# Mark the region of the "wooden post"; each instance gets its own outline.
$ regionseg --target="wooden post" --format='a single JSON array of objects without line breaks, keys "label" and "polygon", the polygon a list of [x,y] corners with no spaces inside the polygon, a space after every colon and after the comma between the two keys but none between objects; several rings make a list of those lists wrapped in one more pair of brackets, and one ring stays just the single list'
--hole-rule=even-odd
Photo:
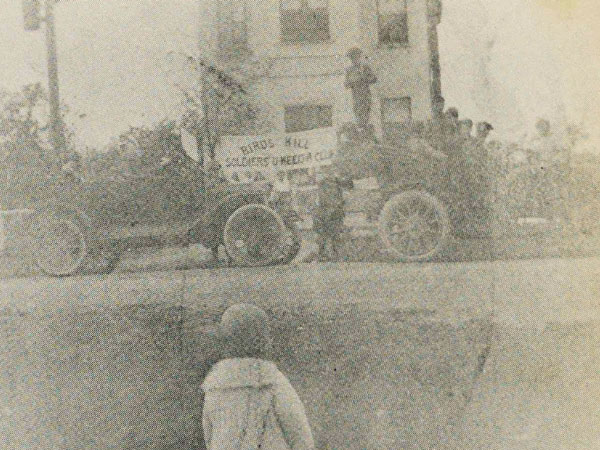
[{"label": "wooden post", "polygon": [[46,0],[45,9],[46,42],[47,50],[48,82],[50,110],[50,129],[52,146],[58,156],[65,148],[65,142],[62,118],[60,112],[60,104],[56,39],[54,17],[53,8],[55,0]]}]

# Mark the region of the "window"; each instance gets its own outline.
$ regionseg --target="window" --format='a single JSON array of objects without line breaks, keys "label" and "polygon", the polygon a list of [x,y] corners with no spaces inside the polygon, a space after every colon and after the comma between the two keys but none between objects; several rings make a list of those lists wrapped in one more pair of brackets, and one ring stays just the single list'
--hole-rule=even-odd
[{"label": "window", "polygon": [[333,126],[333,108],[329,105],[323,105],[305,104],[303,105],[296,105],[286,106],[284,114],[285,128],[285,132],[296,132]]},{"label": "window", "polygon": [[379,43],[390,45],[407,45],[409,40],[408,29],[407,0],[377,0],[378,28]]},{"label": "window", "polygon": [[327,41],[330,37],[328,5],[327,0],[280,0],[280,17],[282,41],[288,43],[310,43]]},{"label": "window", "polygon": [[218,41],[220,51],[227,53],[236,53],[248,51],[248,31],[246,1],[226,0],[219,1],[219,12],[218,10],[219,20]]}]

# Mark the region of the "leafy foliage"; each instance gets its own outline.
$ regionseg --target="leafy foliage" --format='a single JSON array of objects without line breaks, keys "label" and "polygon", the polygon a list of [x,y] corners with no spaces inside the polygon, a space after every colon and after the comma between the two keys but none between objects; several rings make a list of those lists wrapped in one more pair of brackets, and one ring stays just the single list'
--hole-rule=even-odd
[{"label": "leafy foliage", "polygon": [[88,152],[83,161],[84,178],[101,178],[119,175],[142,176],[155,170],[161,163],[162,158],[168,157],[177,159],[183,157],[183,152],[179,138],[173,131],[174,126],[173,122],[164,121],[152,126],[131,127],[126,131],[122,133],[111,143],[105,152]]},{"label": "leafy foliage", "polygon": [[[18,92],[0,91],[0,208],[6,209],[22,207],[32,200],[38,197],[61,166],[61,161],[68,157],[67,153],[59,156],[51,147],[48,135],[47,112],[47,95],[39,83],[26,85]],[[72,134],[67,130],[66,136],[69,149],[71,148]],[[73,154],[72,149],[66,151]]]},{"label": "leafy foliage", "polygon": [[201,139],[206,153],[212,158],[220,137],[224,135],[235,135],[256,134],[270,130],[272,126],[269,117],[270,108],[264,95],[260,95],[256,88],[256,80],[263,79],[269,68],[269,64],[244,53],[244,57],[230,56],[217,64],[203,57],[185,56],[187,69],[191,71],[193,79],[198,81],[190,86],[178,86],[184,98],[185,109],[184,124]]},{"label": "leafy foliage", "polygon": [[[600,223],[600,157],[593,154],[581,154],[573,153],[573,148],[582,140],[587,139],[587,135],[578,125],[568,124],[562,132],[561,151],[555,154],[559,160],[554,161],[546,155],[540,154],[540,149],[535,150],[525,143],[492,141],[488,146],[487,176],[494,182],[490,200],[495,210],[497,223],[506,225],[518,218],[538,216],[550,218],[567,213],[573,226],[578,229],[590,229],[591,224]],[[557,207],[563,211],[556,211]]]},{"label": "leafy foliage", "polygon": [[161,191],[165,188],[164,183],[170,184],[169,190],[171,193],[169,207],[175,209],[194,204],[200,198],[198,193],[206,187],[202,169],[193,161],[185,155],[180,137],[176,132],[174,122],[163,121],[151,126],[131,127],[114,140],[106,152],[90,152],[83,158],[82,175],[86,182],[99,181],[109,188],[114,183],[143,183],[147,192],[156,192],[149,197],[162,198]]}]

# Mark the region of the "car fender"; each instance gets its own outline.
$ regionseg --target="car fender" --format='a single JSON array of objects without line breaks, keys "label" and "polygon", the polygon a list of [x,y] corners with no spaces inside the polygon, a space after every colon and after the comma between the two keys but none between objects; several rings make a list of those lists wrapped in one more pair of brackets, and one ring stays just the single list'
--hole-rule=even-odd
[{"label": "car fender", "polygon": [[208,208],[203,215],[196,220],[189,228],[188,233],[188,239],[192,242],[199,242],[208,247],[220,244],[222,240],[222,231],[229,216],[236,210],[242,206],[253,203],[259,203],[264,204],[266,200],[264,192],[258,191],[250,190],[232,193],[220,199]]},{"label": "car fender", "polygon": [[415,190],[419,190],[426,191],[435,195],[435,191],[425,182],[410,182],[408,183],[399,183],[388,186],[382,186],[381,190],[386,201],[393,196],[399,193],[407,191]]},{"label": "car fender", "polygon": [[53,213],[61,215],[70,215],[76,217],[88,230],[92,228],[92,219],[88,214],[78,208],[76,208],[71,205],[60,203],[46,203],[35,207],[31,216],[32,223],[36,218],[49,213]]}]

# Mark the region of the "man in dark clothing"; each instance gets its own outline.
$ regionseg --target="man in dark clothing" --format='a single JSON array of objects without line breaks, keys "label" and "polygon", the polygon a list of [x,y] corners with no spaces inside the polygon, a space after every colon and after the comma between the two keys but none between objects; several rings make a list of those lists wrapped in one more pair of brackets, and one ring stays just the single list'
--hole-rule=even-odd
[{"label": "man in dark clothing", "polygon": [[494,128],[490,123],[486,122],[479,122],[476,127],[476,137],[478,141],[482,144],[485,144],[485,142],[489,134]]},{"label": "man in dark clothing", "polygon": [[431,119],[427,121],[425,126],[424,137],[433,148],[446,154],[452,151],[452,145],[458,129],[458,110],[453,107],[449,108],[444,112],[445,101],[443,97],[438,96],[433,99],[433,114]]},{"label": "man in dark clothing", "polygon": [[459,116],[458,108],[452,107],[447,109],[444,115],[444,123],[446,130],[445,129],[446,134],[452,134],[458,132]]},{"label": "man in dark clothing", "polygon": [[352,60],[352,65],[346,70],[345,87],[351,90],[352,94],[354,113],[359,127],[366,127],[369,122],[372,100],[370,85],[377,82],[377,78],[372,69],[362,61],[362,51],[358,48],[353,48],[348,51],[347,56]]},{"label": "man in dark clothing", "polygon": [[344,180],[339,177],[334,166],[330,166],[322,167],[318,176],[318,204],[315,213],[313,223],[313,228],[318,237],[318,257],[319,261],[334,260],[338,260],[345,214],[344,209],[343,189],[349,189],[353,187],[352,179]]},{"label": "man in dark clothing", "polygon": [[445,100],[442,96],[437,96],[433,99],[432,106],[432,117],[425,123],[424,137],[434,148],[439,149],[442,135],[443,135],[442,128],[442,121],[444,113]]}]

